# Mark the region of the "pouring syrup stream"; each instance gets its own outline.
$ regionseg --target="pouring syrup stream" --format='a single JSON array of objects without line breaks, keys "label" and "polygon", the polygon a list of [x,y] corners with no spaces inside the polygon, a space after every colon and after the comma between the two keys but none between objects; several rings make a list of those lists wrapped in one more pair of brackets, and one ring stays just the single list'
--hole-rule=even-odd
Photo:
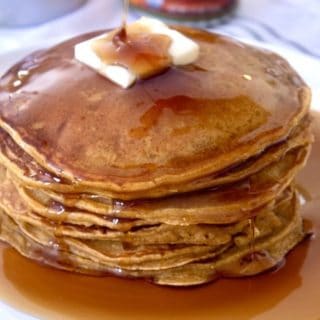
[{"label": "pouring syrup stream", "polygon": [[107,64],[121,66],[129,70],[140,79],[145,79],[168,70],[172,62],[171,57],[168,52],[171,40],[168,36],[160,34],[153,34],[143,31],[137,32],[132,32],[132,29],[127,24],[129,5],[129,0],[123,0],[123,5],[122,22],[120,28],[110,37],[103,38],[95,41],[93,48],[98,57]]},{"label": "pouring syrup stream", "polygon": [[129,4],[129,0],[123,0],[123,4],[122,19],[122,26],[121,28],[125,30],[126,30],[126,27],[128,18]]},{"label": "pouring syrup stream", "polygon": [[117,47],[119,41],[124,42],[126,42],[127,36],[127,29],[126,31],[127,25],[128,16],[129,4],[129,0],[123,0],[122,16],[122,20],[121,25],[119,32],[117,32],[113,38],[113,42]]}]

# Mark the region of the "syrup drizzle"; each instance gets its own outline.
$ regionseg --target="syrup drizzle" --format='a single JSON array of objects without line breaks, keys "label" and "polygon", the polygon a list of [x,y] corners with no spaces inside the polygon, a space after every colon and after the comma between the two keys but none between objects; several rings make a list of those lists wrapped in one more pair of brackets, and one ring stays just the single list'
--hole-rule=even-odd
[{"label": "syrup drizzle", "polygon": [[171,58],[168,52],[171,40],[168,36],[157,34],[152,34],[145,32],[130,33],[130,30],[123,27],[110,39],[106,37],[95,40],[92,46],[97,55],[107,64],[116,65],[120,65],[127,68],[141,79],[145,79],[154,75],[161,73],[170,67],[171,63]]},{"label": "syrup drizzle", "polygon": [[[258,251],[257,252],[255,244],[256,234],[257,230],[255,222],[255,217],[253,217],[248,219],[249,235],[249,242],[250,252],[241,259],[240,264],[240,269],[241,267],[244,273],[246,272],[246,266],[250,266],[252,263],[266,265],[274,265],[275,263],[274,259],[272,257],[266,250],[262,250]],[[272,269],[274,270],[278,270],[279,269],[284,265],[285,259],[282,260],[284,261],[281,261],[275,265]]]},{"label": "syrup drizzle", "polygon": [[171,40],[168,36],[157,34],[151,34],[146,30],[141,29],[141,27],[127,27],[129,0],[123,0],[123,7],[122,22],[120,28],[115,33],[94,41],[92,45],[95,52],[106,64],[119,65],[127,68],[141,79],[145,79],[163,72],[170,67],[172,60],[168,52]]},{"label": "syrup drizzle", "polygon": [[[236,85],[234,75],[240,80],[243,73],[251,74],[256,78],[265,78],[265,70],[258,67],[260,63],[249,65],[245,57],[253,53],[250,48],[237,46],[221,37],[196,31],[184,33],[199,43],[205,57],[198,60],[196,71],[191,66],[171,69],[147,81],[139,81],[129,90],[123,90],[120,95],[111,82],[101,78],[98,74],[73,62],[73,45],[98,35],[98,33],[83,36],[61,45],[58,48],[26,59],[39,65],[30,71],[19,90],[11,91],[11,84],[17,79],[16,75],[19,69],[28,70],[24,61],[18,65],[2,79],[0,85],[4,90],[0,97],[0,104],[14,126],[25,127],[33,141],[36,149],[41,149],[53,170],[58,175],[58,168],[66,169],[79,179],[92,179],[107,177],[117,183],[134,180],[154,179],[159,174],[169,173],[167,165],[174,154],[191,161],[179,167],[179,175],[198,159],[198,155],[208,156],[206,140],[216,142],[213,138],[206,135],[215,135],[217,130],[228,133],[226,140],[216,145],[223,145],[228,149],[253,140],[253,136],[281,128],[289,115],[293,114],[298,102],[296,91],[287,81],[288,70],[284,69],[282,77],[274,79],[277,84],[270,94],[270,88],[261,82],[242,80]],[[223,99],[227,102],[218,108],[199,108],[199,104],[194,106],[195,113],[199,113],[211,120],[204,129],[206,134],[193,135],[191,129],[198,117],[181,114],[168,115],[171,111],[169,106],[164,108],[154,126],[147,127],[143,122],[145,114],[161,101],[165,101],[185,95],[196,102],[200,99],[216,101]],[[100,139],[102,144],[101,149],[110,149],[110,165],[100,165],[101,161],[95,161],[90,152],[83,152],[85,147]],[[153,142],[137,165],[135,158],[139,149],[146,147],[144,139],[135,138],[145,134]],[[235,70],[225,58],[228,47],[232,57],[232,50],[239,58],[239,70]],[[54,155],[62,151],[69,162],[66,166],[58,165]],[[50,121],[40,107],[40,105],[52,110]],[[240,125],[234,132],[230,131],[230,121],[237,121]],[[261,56],[271,65],[274,60],[274,56]],[[243,81],[247,88],[244,100],[239,94],[243,94]],[[130,134],[131,129],[140,128],[142,132]],[[214,147],[215,143],[208,149],[220,153],[220,149]],[[78,130],[83,132],[83,139],[78,140]],[[145,168],[140,164],[152,164],[154,168]],[[30,97],[30,92],[38,91],[37,97]],[[176,147],[188,143],[189,149]],[[263,100],[259,92],[268,92]],[[55,86],[55,82],[65,83],[65,86]],[[215,60],[217,64],[217,70],[212,72]],[[173,128],[174,124],[176,130],[161,130],[165,128]],[[269,110],[281,110],[281,112],[270,113]],[[101,125],[101,120],[104,116],[107,121]],[[156,154],[164,154],[164,159],[159,158]],[[73,95],[65,94],[71,90],[75,91]],[[66,138],[62,149],[62,135]],[[30,129],[36,122],[37,130]],[[127,139],[127,143],[114,143]],[[17,106],[23,106],[20,110],[16,110]],[[211,55],[204,54],[208,49]],[[149,92],[152,99],[144,93]],[[206,86],[207,82],[215,85]],[[287,90],[293,94],[286,95]],[[10,103],[9,94],[13,97]],[[74,113],[80,116],[74,118]],[[87,124],[84,128],[84,118]],[[229,88],[228,83],[234,84]],[[121,168],[126,168],[124,173]]]},{"label": "syrup drizzle", "polygon": [[121,29],[127,30],[126,29],[126,27],[128,18],[129,4],[129,0],[123,0],[123,5],[122,20],[122,24]]},{"label": "syrup drizzle", "polygon": [[250,253],[254,258],[255,248],[255,228],[256,230],[255,223],[255,218],[253,217],[248,220],[249,225],[249,229],[250,237],[249,236],[250,242]]},{"label": "syrup drizzle", "polygon": [[127,25],[129,6],[129,0],[123,0],[122,20],[122,22],[119,31],[113,36],[112,41],[115,47],[118,48],[127,41]]}]

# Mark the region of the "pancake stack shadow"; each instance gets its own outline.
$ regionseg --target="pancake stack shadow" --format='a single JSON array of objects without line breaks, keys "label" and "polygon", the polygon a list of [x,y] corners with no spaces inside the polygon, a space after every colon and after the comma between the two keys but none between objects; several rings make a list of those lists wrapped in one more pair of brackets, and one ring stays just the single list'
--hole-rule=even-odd
[{"label": "pancake stack shadow", "polygon": [[[30,103],[41,107],[41,101],[25,92],[30,88],[8,89],[16,74],[31,59],[40,61],[35,78],[46,73],[40,65],[49,62],[51,69],[67,60],[81,75],[81,67],[69,57],[72,47],[78,38],[48,51],[29,57],[9,71],[0,82],[0,239],[9,243],[25,256],[51,266],[71,271],[96,275],[112,274],[123,277],[146,278],[160,285],[185,286],[202,284],[220,277],[235,277],[255,275],[278,265],[289,251],[304,238],[304,234],[294,180],[298,171],[305,165],[312,141],[308,112],[310,96],[307,89],[297,75],[288,85],[288,75],[296,75],[280,57],[247,46],[248,61],[256,68],[265,66],[267,58],[280,61],[284,80],[276,73],[273,87],[277,81],[299,96],[297,107],[292,105],[282,128],[276,121],[278,109],[270,107],[269,113],[273,113],[274,117],[258,113],[256,106],[240,94],[231,103],[216,99],[214,106],[201,99],[205,115],[190,117],[186,111],[176,110],[174,117],[192,124],[191,135],[183,139],[184,131],[180,130],[181,148],[189,149],[185,141],[193,142],[193,137],[204,134],[199,121],[205,125],[210,142],[221,144],[213,150],[202,149],[198,158],[189,158],[184,151],[167,164],[144,166],[143,170],[157,172],[142,182],[126,173],[118,180],[112,174],[104,175],[102,179],[94,179],[98,174],[83,176],[80,158],[90,165],[105,167],[109,165],[104,158],[88,152],[92,145],[88,142],[85,150],[78,150],[74,163],[64,162],[63,153],[59,138],[52,135],[53,146],[48,141],[38,145],[34,137],[40,141],[50,130],[50,121],[61,122],[69,111],[66,103],[60,120],[50,118],[52,108],[48,108],[48,121],[44,126],[39,119],[44,113],[30,113]],[[209,41],[210,33],[185,29],[185,34],[199,41],[204,53],[211,54],[206,49],[218,41]],[[241,46],[221,37],[217,54],[223,54],[218,50],[243,50]],[[239,112],[239,123],[220,128],[233,111]],[[87,75],[103,86],[106,81],[89,70]],[[79,133],[72,125],[70,130],[74,144]],[[244,123],[248,112],[258,124]],[[225,135],[234,130],[228,139],[230,146],[220,137],[222,131]],[[237,86],[236,90],[250,95],[251,89]],[[32,125],[24,121],[28,112],[32,115]],[[230,69],[223,73],[230,82]],[[225,108],[224,112],[216,110],[219,103]],[[143,158],[144,154],[138,147],[135,152]],[[270,126],[258,133],[268,120]],[[145,135],[142,146],[149,145]],[[117,170],[125,172],[127,168],[118,166]],[[52,58],[54,52],[59,52],[59,58]],[[286,102],[277,97],[277,105]],[[112,116],[105,112],[105,122]],[[248,129],[245,133],[240,132],[246,124]],[[55,107],[64,104],[55,100]],[[201,142],[199,138],[194,144],[200,146]],[[233,64],[232,73],[239,67]],[[145,129],[150,140],[152,133]],[[184,107],[190,102],[184,98]],[[119,128],[118,135],[125,135]],[[73,120],[67,116],[69,125]],[[204,66],[208,61],[203,56]],[[204,117],[213,117],[209,122]],[[158,140],[158,149],[163,147]],[[102,147],[98,143],[93,149]],[[245,136],[247,141],[239,142]],[[200,151],[194,148],[190,152]]]}]

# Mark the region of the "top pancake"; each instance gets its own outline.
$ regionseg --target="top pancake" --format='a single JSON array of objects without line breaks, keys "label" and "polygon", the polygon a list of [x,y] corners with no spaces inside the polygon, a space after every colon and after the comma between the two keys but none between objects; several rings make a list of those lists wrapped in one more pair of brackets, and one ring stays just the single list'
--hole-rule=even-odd
[{"label": "top pancake", "polygon": [[77,37],[48,50],[32,54],[8,71],[0,81],[0,126],[7,131],[20,146],[43,166],[58,175],[89,186],[118,191],[131,192],[150,189],[156,186],[187,181],[216,172],[233,164],[238,163],[262,151],[270,145],[286,138],[306,113],[310,102],[309,90],[303,81],[284,59],[273,53],[255,48],[216,34],[179,27],[186,35],[200,44],[200,57],[194,64],[185,67],[171,68],[162,74],[136,84],[126,91],[112,83],[73,58],[73,49],[75,44],[99,34],[98,32]]}]

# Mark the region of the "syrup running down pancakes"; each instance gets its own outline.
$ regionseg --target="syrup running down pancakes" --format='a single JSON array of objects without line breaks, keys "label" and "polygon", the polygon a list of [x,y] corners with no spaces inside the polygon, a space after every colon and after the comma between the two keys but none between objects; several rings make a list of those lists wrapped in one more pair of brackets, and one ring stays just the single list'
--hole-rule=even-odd
[{"label": "syrup running down pancakes", "polygon": [[69,271],[102,276],[111,274],[123,277],[145,278],[162,285],[183,286],[202,284],[221,277],[237,277],[254,275],[277,266],[288,252],[305,237],[294,178],[307,161],[313,139],[310,128],[310,89],[285,60],[276,54],[247,45],[224,36],[179,26],[178,31],[199,44],[200,54],[195,63],[185,66],[172,66],[153,77],[137,81],[129,90],[122,89],[75,59],[73,55],[74,46],[101,33],[91,33],[72,39],[53,48],[30,55],[9,70],[0,81],[0,239],[8,243],[23,255],[38,262]]}]

